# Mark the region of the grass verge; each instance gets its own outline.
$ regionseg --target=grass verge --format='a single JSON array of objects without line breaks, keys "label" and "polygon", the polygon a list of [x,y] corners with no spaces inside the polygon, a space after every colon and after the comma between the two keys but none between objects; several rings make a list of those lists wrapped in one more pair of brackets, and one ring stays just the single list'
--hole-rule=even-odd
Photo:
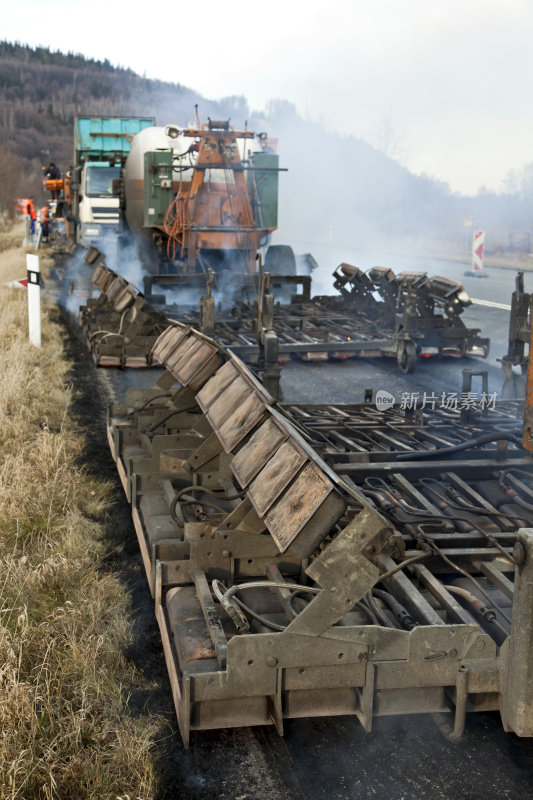
[{"label": "grass verge", "polygon": [[[132,637],[128,614],[129,597],[115,576],[103,567],[106,551],[103,529],[111,487],[86,475],[78,460],[85,442],[70,415],[72,391],[67,382],[68,364],[63,355],[62,330],[53,320],[53,308],[44,306],[42,324],[43,347],[36,349],[27,342],[27,292],[0,285],[0,516],[0,796],[5,800],[74,800],[116,798],[150,800],[155,792],[150,752],[157,722],[147,716],[128,714],[128,694],[136,689],[138,677],[123,655]],[[0,283],[25,275],[24,252],[3,244],[11,234],[0,234]]]}]

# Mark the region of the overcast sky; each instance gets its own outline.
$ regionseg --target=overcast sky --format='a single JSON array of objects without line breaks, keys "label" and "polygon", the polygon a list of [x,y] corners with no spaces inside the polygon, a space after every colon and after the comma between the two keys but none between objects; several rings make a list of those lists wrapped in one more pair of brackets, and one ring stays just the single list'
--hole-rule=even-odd
[{"label": "overcast sky", "polygon": [[22,4],[3,4],[0,35],[3,39],[75,52],[128,67],[141,74],[183,84],[211,98],[244,94],[253,109],[261,110],[272,97],[292,101],[305,117],[322,122],[328,127],[385,146],[415,173],[425,172],[449,183],[453,190],[469,195],[482,186],[499,191],[508,171],[533,161],[532,107],[533,103],[533,0],[292,0],[240,3],[217,0],[155,3],[121,0],[27,0]]}]

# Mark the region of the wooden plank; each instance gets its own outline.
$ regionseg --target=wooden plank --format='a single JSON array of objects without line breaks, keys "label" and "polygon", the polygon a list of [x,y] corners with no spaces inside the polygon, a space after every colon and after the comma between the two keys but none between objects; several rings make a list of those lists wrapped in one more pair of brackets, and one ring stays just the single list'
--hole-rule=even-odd
[{"label": "wooden plank", "polygon": [[221,667],[225,667],[227,660],[227,640],[210,591],[205,574],[203,571],[194,571],[193,576],[198,599],[200,603],[219,663]]}]

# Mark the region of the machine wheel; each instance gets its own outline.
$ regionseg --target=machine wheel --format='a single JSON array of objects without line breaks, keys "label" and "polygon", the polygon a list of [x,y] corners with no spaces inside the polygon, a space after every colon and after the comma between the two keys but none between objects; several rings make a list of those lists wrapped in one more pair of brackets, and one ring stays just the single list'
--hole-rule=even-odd
[{"label": "machine wheel", "polygon": [[294,253],[291,246],[285,245],[272,245],[268,247],[263,267],[263,271],[274,275],[296,275],[296,261]]},{"label": "machine wheel", "polygon": [[402,372],[407,374],[415,372],[417,361],[416,347],[414,343],[407,341],[400,348],[397,353],[397,359],[398,365]]}]

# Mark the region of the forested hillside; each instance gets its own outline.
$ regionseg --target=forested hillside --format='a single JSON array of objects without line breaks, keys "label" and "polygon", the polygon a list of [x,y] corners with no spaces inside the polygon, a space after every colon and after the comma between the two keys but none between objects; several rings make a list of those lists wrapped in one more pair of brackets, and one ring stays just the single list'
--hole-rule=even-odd
[{"label": "forested hillside", "polygon": [[176,123],[184,125],[194,121],[194,106],[198,102],[200,117],[229,118],[239,128],[247,119],[250,127],[278,138],[281,164],[290,171],[280,176],[280,225],[285,239],[332,241],[340,243],[374,241],[445,242],[460,247],[465,244],[465,220],[473,220],[474,226],[486,228],[489,249],[503,248],[510,232],[532,230],[533,185],[526,165],[522,175],[515,175],[503,194],[482,192],[472,199],[453,194],[446,184],[429,176],[416,176],[363,140],[326,131],[323,126],[302,120],[292,103],[279,99],[271,101],[263,112],[251,111],[245,98],[240,95],[211,101],[179,83],[179,74],[169,75],[169,82],[150,80],[110,63],[16,43],[0,42],[0,211],[10,211],[13,197],[30,193],[42,198],[41,166],[53,159],[64,171],[72,161],[72,121],[75,114],[155,116],[158,124]]},{"label": "forested hillside", "polygon": [[53,160],[66,170],[72,160],[72,124],[75,114],[155,116],[162,123],[173,121],[182,123],[193,118],[195,103],[199,103],[205,116],[223,113],[240,117],[245,103],[242,98],[228,98],[219,102],[211,102],[179,84],[144,79],[130,70],[114,67],[107,61],[90,60],[78,55],[53,52],[45,48],[31,48],[25,45],[0,42],[0,140],[2,147],[0,158],[0,184],[3,188],[0,203],[4,204],[13,193],[38,193],[41,189],[40,166]]}]

